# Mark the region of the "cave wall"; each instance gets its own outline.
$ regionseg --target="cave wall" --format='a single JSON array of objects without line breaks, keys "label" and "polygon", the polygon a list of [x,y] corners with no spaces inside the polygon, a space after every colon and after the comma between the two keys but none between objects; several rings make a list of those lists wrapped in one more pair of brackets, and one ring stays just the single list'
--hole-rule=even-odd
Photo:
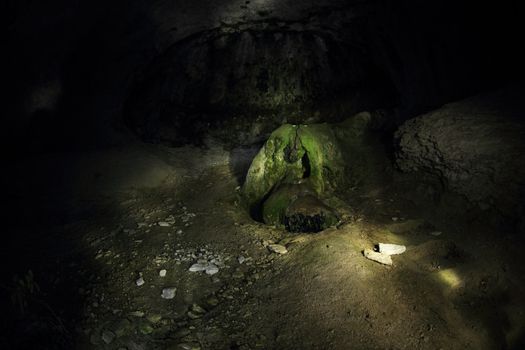
[{"label": "cave wall", "polygon": [[[161,56],[153,61],[137,78],[128,100],[125,116],[127,124],[145,139],[152,141],[171,141],[175,144],[188,143],[199,137],[198,132],[217,128],[216,136],[225,130],[231,130],[229,134],[222,135],[224,139],[240,139],[235,129],[235,124],[245,130],[256,126],[255,118],[265,122],[260,132],[270,132],[283,123],[289,122],[298,123],[336,120],[359,111],[380,106],[393,106],[395,91],[392,83],[383,71],[375,65],[373,59],[359,43],[362,38],[353,34],[362,32],[363,25],[359,20],[352,24],[356,29],[341,37],[322,27],[321,23],[263,21],[235,26],[222,26],[216,30],[200,33],[172,46]],[[345,108],[334,113],[334,105]],[[251,142],[242,138],[240,142]]]},{"label": "cave wall", "polygon": [[[517,229],[525,232],[525,133],[525,120],[523,116],[523,98],[525,91],[524,86],[513,86],[496,92],[488,93],[450,104],[407,121],[396,131],[396,140],[398,147],[396,154],[396,164],[402,172],[418,174],[418,183],[426,183],[430,187],[438,187],[437,198],[435,189],[425,190],[425,186],[418,186],[426,191],[427,201],[440,200],[444,192],[448,191],[462,196],[468,205],[454,206],[448,209],[454,211],[470,211],[471,219],[485,219],[498,228],[513,232]],[[444,206],[450,205],[443,201]]]},{"label": "cave wall", "polygon": [[[186,76],[180,78],[176,75],[199,63],[193,62],[170,65],[177,73],[166,73],[170,80],[195,88],[206,109],[254,106],[237,97],[244,87],[250,91],[258,76],[262,77],[260,87],[264,88],[265,74],[255,67],[238,83],[237,92],[222,94],[226,77],[218,70],[235,70],[234,64],[226,61],[250,35],[260,64],[270,57],[273,49],[281,58],[285,51],[279,40],[290,40],[293,51],[302,48],[300,42],[306,42],[305,53],[295,53],[311,65],[302,72],[317,75],[307,78],[312,84],[299,84],[299,66],[282,64],[278,59],[274,65],[276,80],[268,80],[268,90],[280,92],[275,96],[259,94],[257,89],[248,93],[256,108],[275,107],[275,100],[286,101],[296,109],[321,109],[321,105],[299,108],[294,101],[329,94],[340,87],[361,87],[368,71],[362,67],[374,67],[373,74],[382,78],[381,90],[393,85],[397,117],[400,121],[441,104],[520,77],[523,72],[523,5],[517,1],[491,4],[445,1],[420,2],[411,0],[397,1],[262,1],[204,0],[196,2],[179,0],[135,1],[60,1],[43,2],[10,0],[2,20],[7,24],[6,59],[7,108],[4,129],[9,131],[4,142],[19,150],[33,152],[102,146],[126,141],[130,137],[123,121],[137,118],[125,110],[141,78],[159,82],[148,92],[163,91],[154,103],[161,105],[178,90],[164,92],[166,81],[156,79],[155,65],[170,57],[187,61],[189,56],[177,58],[177,49],[193,45],[212,48],[217,53],[221,35],[226,39],[227,53],[216,61],[206,63],[205,74],[213,74],[209,78]],[[352,99],[357,90],[349,88],[350,92],[333,111],[323,109],[323,114],[343,117],[359,108],[359,100]],[[327,71],[322,53],[324,49],[317,36],[332,52],[326,58],[337,61]],[[282,21],[286,25],[282,37],[270,35],[272,24],[276,29]],[[258,114],[240,116],[246,125],[251,123]],[[351,53],[348,62],[338,55]],[[389,103],[376,103],[371,107],[383,107]],[[183,119],[176,116],[172,120],[175,125]],[[153,111],[148,118],[158,118]],[[198,88],[207,82],[205,89]],[[255,135],[264,133],[262,128]]]}]

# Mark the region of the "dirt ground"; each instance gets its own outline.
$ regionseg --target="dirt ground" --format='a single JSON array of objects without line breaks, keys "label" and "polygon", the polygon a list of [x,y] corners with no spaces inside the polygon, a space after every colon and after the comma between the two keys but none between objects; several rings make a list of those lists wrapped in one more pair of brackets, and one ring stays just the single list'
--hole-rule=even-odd
[{"label": "dirt ground", "polygon": [[[525,269],[522,240],[516,234],[495,232],[483,224],[450,219],[433,204],[425,207],[410,200],[397,181],[383,182],[341,193],[343,221],[337,226],[316,234],[293,234],[252,220],[239,201],[239,187],[257,149],[223,150],[219,144],[206,149],[188,147],[171,149],[153,145],[136,145],[74,156],[62,154],[21,162],[9,170],[14,179],[6,191],[14,212],[7,220],[7,237],[2,249],[5,284],[3,291],[12,298],[10,320],[2,327],[10,333],[2,340],[19,348],[52,348],[51,344],[63,344],[76,349],[498,349],[521,349],[525,334]],[[364,258],[362,251],[380,242],[407,245],[406,253],[393,257],[394,265],[388,267]],[[193,272],[188,269],[197,262],[218,266],[218,273]],[[286,245],[288,254],[271,253],[265,245],[272,242]],[[174,299],[161,298],[163,289],[176,287]],[[12,275],[28,283],[10,284]],[[165,268],[166,277],[158,275]],[[136,285],[141,277],[144,285]]]}]

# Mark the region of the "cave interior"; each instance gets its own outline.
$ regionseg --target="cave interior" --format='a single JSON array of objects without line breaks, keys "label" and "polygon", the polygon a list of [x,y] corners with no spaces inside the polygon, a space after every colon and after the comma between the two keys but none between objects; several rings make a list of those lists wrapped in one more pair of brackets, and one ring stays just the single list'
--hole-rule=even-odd
[{"label": "cave interior", "polygon": [[516,0],[496,2],[389,0],[252,0],[56,1],[8,0],[4,6],[7,110],[4,114],[6,214],[0,251],[2,261],[0,349],[116,349],[120,350],[293,349],[525,349],[525,60],[525,4]]}]

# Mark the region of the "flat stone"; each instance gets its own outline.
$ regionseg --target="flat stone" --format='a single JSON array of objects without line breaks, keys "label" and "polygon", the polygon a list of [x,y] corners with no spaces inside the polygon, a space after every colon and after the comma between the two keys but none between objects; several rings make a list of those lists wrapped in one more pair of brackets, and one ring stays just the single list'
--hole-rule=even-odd
[{"label": "flat stone", "polygon": [[191,272],[198,272],[205,271],[207,267],[207,265],[206,264],[196,263],[189,268],[190,273]]},{"label": "flat stone", "polygon": [[199,305],[197,304],[193,304],[191,310],[193,312],[198,314],[202,314],[206,313],[206,310]]},{"label": "flat stone", "polygon": [[153,333],[154,329],[150,324],[144,323],[139,326],[139,328],[140,332],[145,335],[147,335]]},{"label": "flat stone", "polygon": [[219,300],[214,296],[210,296],[212,297],[209,297],[206,301],[207,304],[211,306],[217,306],[219,304]]},{"label": "flat stone", "polygon": [[281,254],[285,254],[288,252],[285,246],[278,244],[268,244],[267,248],[272,252],[274,253]]},{"label": "flat stone", "polygon": [[213,264],[209,264],[205,269],[206,274],[211,275],[213,275],[219,272],[219,268],[215,265]]},{"label": "flat stone", "polygon": [[189,311],[187,314],[187,315],[190,319],[194,319],[192,320],[198,319],[202,317],[202,314],[196,313],[192,311]]},{"label": "flat stone", "polygon": [[165,227],[169,227],[172,225],[168,222],[164,221],[160,221],[159,223],[158,221],[158,226]]},{"label": "flat stone", "polygon": [[383,243],[379,243],[378,245],[379,251],[380,253],[388,255],[395,255],[404,253],[406,250],[406,246],[402,245],[392,244]]},{"label": "flat stone", "polygon": [[365,249],[363,253],[365,257],[366,258],[373,261],[386,265],[392,265],[392,260],[390,255],[388,255],[378,252],[376,252],[370,249]]},{"label": "flat stone", "polygon": [[151,314],[153,315],[148,315],[146,318],[148,321],[154,324],[158,323],[162,318],[163,317],[159,314]]},{"label": "flat stone", "polygon": [[135,283],[136,283],[137,286],[141,286],[145,284],[145,282],[143,278],[144,277],[141,277],[137,279]]},{"label": "flat stone", "polygon": [[164,299],[172,299],[175,297],[176,289],[177,291],[176,287],[171,287],[167,288],[164,288],[162,291],[161,297]]}]

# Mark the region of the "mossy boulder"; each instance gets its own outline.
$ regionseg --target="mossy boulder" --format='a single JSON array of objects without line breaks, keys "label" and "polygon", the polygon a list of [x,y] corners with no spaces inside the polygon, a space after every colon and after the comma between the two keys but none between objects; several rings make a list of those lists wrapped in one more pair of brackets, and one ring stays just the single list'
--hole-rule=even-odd
[{"label": "mossy boulder", "polygon": [[[335,191],[351,187],[352,183],[370,175],[367,165],[370,161],[365,156],[370,153],[366,148],[366,132],[371,119],[369,113],[361,113],[339,124],[283,125],[273,132],[263,147],[252,162],[242,189],[243,198],[253,215],[267,223],[284,225],[284,216],[289,207],[299,198],[308,195],[320,202],[314,206],[312,201],[306,206],[318,211],[326,207],[321,199],[333,196]],[[329,217],[329,222],[333,222],[337,216],[333,211],[323,210],[324,215]]]}]

